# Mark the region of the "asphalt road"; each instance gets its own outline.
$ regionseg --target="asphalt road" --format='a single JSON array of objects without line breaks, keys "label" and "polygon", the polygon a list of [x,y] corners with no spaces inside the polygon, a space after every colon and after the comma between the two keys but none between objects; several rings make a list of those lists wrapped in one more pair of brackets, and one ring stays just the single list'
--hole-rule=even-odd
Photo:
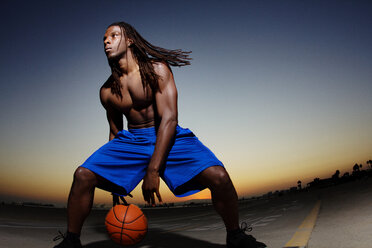
[{"label": "asphalt road", "polygon": [[[284,247],[292,238],[317,203],[320,199],[320,209],[308,243],[308,247],[313,248],[337,248],[372,248],[372,238],[370,234],[372,229],[372,178],[367,180],[361,180],[327,188],[298,193],[289,194],[284,196],[245,202],[240,202],[240,219],[253,227],[251,234],[272,248]],[[172,208],[167,209],[157,208],[144,210],[149,222],[149,230],[145,239],[140,244],[131,247],[146,248],[220,248],[225,247],[225,230],[222,222],[211,206],[204,207]],[[53,247],[56,243],[51,240],[58,234],[58,230],[65,231],[66,209],[61,209],[2,205],[0,209],[0,248]],[[87,220],[83,229],[81,239],[85,248],[120,248],[107,237],[104,220],[107,211],[94,210]]]}]

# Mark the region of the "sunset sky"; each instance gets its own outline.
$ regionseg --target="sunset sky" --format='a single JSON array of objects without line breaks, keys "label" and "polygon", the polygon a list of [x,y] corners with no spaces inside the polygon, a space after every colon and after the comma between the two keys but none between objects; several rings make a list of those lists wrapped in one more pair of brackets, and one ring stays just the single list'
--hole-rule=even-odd
[{"label": "sunset sky", "polygon": [[[117,21],[125,21],[133,25],[142,36],[153,44],[161,47],[191,51],[192,65],[173,69],[179,96],[179,124],[192,130],[204,144],[208,146],[225,165],[236,187],[240,197],[256,195],[296,185],[299,179],[305,184],[317,177],[329,177],[338,169],[343,173],[351,170],[355,163],[366,165],[366,161],[372,158],[372,1],[320,1],[277,0],[265,1],[127,1],[123,0],[59,1],[6,1],[1,8],[0,102],[1,106],[0,181],[0,201],[29,201],[65,204],[72,180],[73,171],[92,153],[108,140],[109,129],[104,110],[100,104],[98,92],[100,87],[111,73],[104,53],[102,38],[108,25]],[[208,190],[186,198],[175,198],[163,183],[160,190],[166,202],[209,197]],[[95,202],[111,202],[109,193],[97,189]],[[136,187],[132,202],[143,203],[140,187]]]}]

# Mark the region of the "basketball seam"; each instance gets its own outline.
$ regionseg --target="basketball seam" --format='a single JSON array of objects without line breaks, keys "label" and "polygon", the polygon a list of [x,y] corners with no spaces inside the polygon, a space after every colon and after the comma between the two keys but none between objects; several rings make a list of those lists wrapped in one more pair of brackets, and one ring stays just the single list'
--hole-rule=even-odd
[{"label": "basketball seam", "polygon": [[[127,206],[126,211],[123,219],[121,231],[120,240],[120,245],[122,242],[122,238],[124,226],[127,213],[129,209],[130,205],[128,205],[128,208]],[[130,235],[128,235],[124,233],[124,234],[130,238],[131,240],[132,238],[128,236]]]},{"label": "basketball seam", "polygon": [[121,227],[110,222],[106,220],[106,223],[111,225],[112,226],[119,228],[121,228]]},{"label": "basketball seam", "polygon": [[143,212],[142,214],[130,222],[125,223],[127,224],[130,224],[134,222],[144,215]]},{"label": "basketball seam", "polygon": [[[120,233],[120,237],[123,237],[122,236],[123,234],[128,237],[134,242],[135,242],[135,238],[134,240],[132,237],[125,233],[118,232],[113,232],[109,235],[112,236],[114,235],[112,234],[119,234]],[[120,245],[122,241],[122,238],[121,238],[120,239]]]},{"label": "basketball seam", "polygon": [[134,231],[145,231],[149,228],[141,229],[136,229],[124,228],[123,226],[123,228],[112,223],[108,221],[106,221],[106,224],[108,224],[114,227],[121,228],[125,230]]},{"label": "basketball seam", "polygon": [[[132,231],[145,231],[149,228],[141,229],[133,229],[127,228],[123,228],[121,229]],[[108,224],[114,227],[121,228],[121,227],[114,224],[106,220],[106,224]]]},{"label": "basketball seam", "polygon": [[121,221],[119,219],[116,215],[115,211],[115,207],[113,208],[113,212],[115,217],[119,222],[122,222],[121,231],[120,239],[120,243],[121,245],[122,237],[122,233],[124,226],[126,215],[130,205],[128,205],[128,208],[127,206],[126,210],[123,220]]},{"label": "basketball seam", "polygon": [[[115,205],[113,208],[114,217],[120,222],[121,222],[117,216],[116,217],[115,209]],[[121,242],[122,237],[121,239],[121,233],[120,236],[120,244]],[[120,234],[122,231],[122,227],[120,230]]]},{"label": "basketball seam", "polygon": [[128,237],[133,241],[131,242],[135,242],[135,238],[134,240],[132,237],[125,233],[122,233],[120,237],[121,237],[120,242],[121,245],[122,243],[122,236],[123,234]]},{"label": "basketball seam", "polygon": [[118,217],[117,217],[115,212],[115,208],[113,208],[114,217],[118,220],[117,221],[121,222]]},{"label": "basketball seam", "polygon": [[144,229],[140,229],[142,230],[138,229],[135,229],[123,228],[124,230],[135,231],[146,231],[147,229],[148,228]]}]

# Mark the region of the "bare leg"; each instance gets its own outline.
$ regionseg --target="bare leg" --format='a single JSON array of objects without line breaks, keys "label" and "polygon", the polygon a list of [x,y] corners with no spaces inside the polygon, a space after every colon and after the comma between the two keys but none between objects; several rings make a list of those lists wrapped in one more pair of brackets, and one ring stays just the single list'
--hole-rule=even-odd
[{"label": "bare leg", "polygon": [[208,168],[202,172],[195,178],[198,182],[207,187],[211,190],[212,200],[214,207],[219,215],[221,216],[228,231],[239,229],[238,199],[237,193],[229,176],[227,172],[223,167],[219,166],[213,166]]},{"label": "bare leg", "polygon": [[116,185],[87,169],[83,167],[80,167],[75,170],[74,177],[68,200],[68,210],[67,208],[68,216],[68,231],[73,233],[80,234],[83,224],[90,212],[92,207],[94,196],[94,192],[96,187],[112,192],[116,192],[121,194],[126,195],[126,190]]},{"label": "bare leg", "polygon": [[97,184],[97,178],[95,174],[89,170],[82,167],[79,167],[74,174],[74,178],[70,192],[68,200],[68,204],[67,208],[68,212],[68,231],[73,233],[80,234],[82,227],[84,221],[89,214],[92,207],[94,195],[95,187]]}]

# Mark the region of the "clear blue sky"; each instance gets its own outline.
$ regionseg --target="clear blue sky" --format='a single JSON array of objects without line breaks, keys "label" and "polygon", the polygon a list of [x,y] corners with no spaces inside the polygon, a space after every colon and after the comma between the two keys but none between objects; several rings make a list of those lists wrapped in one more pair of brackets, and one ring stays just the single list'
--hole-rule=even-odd
[{"label": "clear blue sky", "polygon": [[[113,22],[124,21],[130,23],[151,43],[165,48],[191,50],[192,66],[173,69],[179,93],[179,124],[192,129],[209,148],[224,162],[234,181],[240,195],[255,194],[296,184],[297,180],[309,181],[316,177],[328,176],[339,168],[342,173],[350,169],[354,163],[363,163],[372,156],[372,1],[194,1],[3,1],[1,9],[1,50],[0,67],[1,75],[0,102],[1,106],[0,181],[0,194],[5,199],[31,199],[43,201],[65,201],[75,168],[108,139],[108,125],[98,97],[99,88],[111,73],[103,49],[102,37],[107,26]],[[164,195],[169,193],[163,184]],[[170,195],[167,200],[175,200]]]}]

